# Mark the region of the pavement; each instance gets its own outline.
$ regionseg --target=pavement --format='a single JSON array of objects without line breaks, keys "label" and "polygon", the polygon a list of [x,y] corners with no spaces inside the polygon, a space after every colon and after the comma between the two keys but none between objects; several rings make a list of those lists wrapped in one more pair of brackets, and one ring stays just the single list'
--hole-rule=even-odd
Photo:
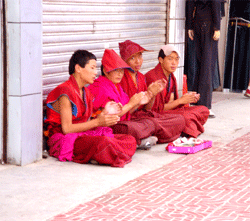
[{"label": "pavement", "polygon": [[199,138],[213,141],[213,146],[209,149],[200,151],[194,154],[177,154],[169,153],[165,150],[166,144],[156,145],[148,151],[138,150],[133,157],[132,161],[123,168],[86,164],[79,164],[71,162],[60,162],[56,159],[51,157],[26,166],[0,165],[0,221],[31,221],[116,220],[210,220],[223,220],[250,221],[250,99],[245,97],[240,93],[233,93],[213,92],[213,111],[217,118],[209,119],[205,125],[205,132]]}]

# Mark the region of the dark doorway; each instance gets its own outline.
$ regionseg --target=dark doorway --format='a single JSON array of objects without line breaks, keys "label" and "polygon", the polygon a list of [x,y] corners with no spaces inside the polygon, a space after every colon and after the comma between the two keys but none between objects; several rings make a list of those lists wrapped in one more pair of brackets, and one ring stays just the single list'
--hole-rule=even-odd
[{"label": "dark doorway", "polygon": [[246,89],[248,85],[249,80],[250,68],[250,0],[231,0],[230,9],[227,42],[227,46],[225,62],[224,88],[228,88],[232,91],[239,92]]}]

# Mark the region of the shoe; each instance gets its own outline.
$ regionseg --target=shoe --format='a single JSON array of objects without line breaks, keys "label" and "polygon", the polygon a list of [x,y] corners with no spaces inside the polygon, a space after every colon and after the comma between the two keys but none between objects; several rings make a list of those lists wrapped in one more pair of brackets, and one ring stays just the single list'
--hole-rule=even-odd
[{"label": "shoe", "polygon": [[215,118],[216,117],[214,113],[210,110],[209,111],[209,118]]},{"label": "shoe", "polygon": [[137,148],[137,149],[142,150],[147,150],[151,149],[151,145],[150,142],[147,142],[143,145],[139,145]]},{"label": "shoe", "polygon": [[139,149],[144,150],[148,150],[152,147],[150,146],[156,145],[156,144],[158,140],[159,139],[155,136],[151,136],[147,138],[141,140],[141,144],[136,148]]},{"label": "shoe", "polygon": [[95,159],[94,161],[93,159],[88,162],[91,164],[98,165],[99,164]]},{"label": "shoe", "polygon": [[247,89],[244,95],[246,97],[250,98],[250,89]]}]

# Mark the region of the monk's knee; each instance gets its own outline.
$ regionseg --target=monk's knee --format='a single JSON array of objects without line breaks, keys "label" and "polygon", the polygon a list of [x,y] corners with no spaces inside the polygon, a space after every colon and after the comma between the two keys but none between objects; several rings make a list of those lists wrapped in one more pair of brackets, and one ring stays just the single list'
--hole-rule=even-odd
[{"label": "monk's knee", "polygon": [[179,130],[183,130],[186,124],[185,117],[183,115],[179,114],[175,114],[174,116],[173,114],[173,118],[172,121],[173,125],[179,129]]},{"label": "monk's knee", "polygon": [[128,134],[129,132],[128,126],[124,124],[117,124],[111,127],[112,129],[114,134]]},{"label": "monk's knee", "polygon": [[184,117],[185,116],[179,115],[178,118],[178,126],[179,130],[183,131],[183,129],[184,129],[186,125],[186,121]]}]

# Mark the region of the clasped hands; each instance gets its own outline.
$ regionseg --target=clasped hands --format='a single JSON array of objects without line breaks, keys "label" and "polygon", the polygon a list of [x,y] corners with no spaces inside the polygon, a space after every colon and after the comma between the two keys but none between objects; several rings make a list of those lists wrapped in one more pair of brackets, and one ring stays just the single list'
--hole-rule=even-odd
[{"label": "clasped hands", "polygon": [[154,82],[149,85],[147,91],[140,92],[134,95],[131,99],[135,96],[136,96],[137,104],[140,105],[144,105],[148,103],[149,103],[149,101],[159,93],[166,87],[166,83],[167,83],[165,79],[161,79]]},{"label": "clasped hands", "polygon": [[161,79],[159,80],[158,80],[152,83],[148,86],[148,90],[147,91],[153,95],[151,96],[155,96],[159,93],[166,87],[167,81],[165,79]]},{"label": "clasped hands", "polygon": [[[147,91],[144,91],[134,94],[131,98],[129,102],[132,106],[143,105],[147,104],[151,99],[159,93],[166,87],[166,83],[167,83],[165,79],[160,79],[150,84]],[[123,106],[121,103],[117,103],[113,101],[109,101],[105,106],[105,107],[101,113],[97,117],[101,126],[111,126],[117,123],[120,119],[118,115],[122,112]]]},{"label": "clasped hands", "polygon": [[99,121],[99,125],[102,126],[110,126],[115,125],[119,120],[120,122],[120,117],[117,115],[120,114],[122,111],[123,105],[121,103],[117,103],[113,101],[109,101],[111,102],[107,102],[104,109],[103,110],[97,117],[97,118]]},{"label": "clasped hands", "polygon": [[200,94],[197,93],[192,91],[193,92],[189,92],[185,94],[180,98],[182,102],[182,104],[183,104],[197,103],[198,102],[200,98]]}]

